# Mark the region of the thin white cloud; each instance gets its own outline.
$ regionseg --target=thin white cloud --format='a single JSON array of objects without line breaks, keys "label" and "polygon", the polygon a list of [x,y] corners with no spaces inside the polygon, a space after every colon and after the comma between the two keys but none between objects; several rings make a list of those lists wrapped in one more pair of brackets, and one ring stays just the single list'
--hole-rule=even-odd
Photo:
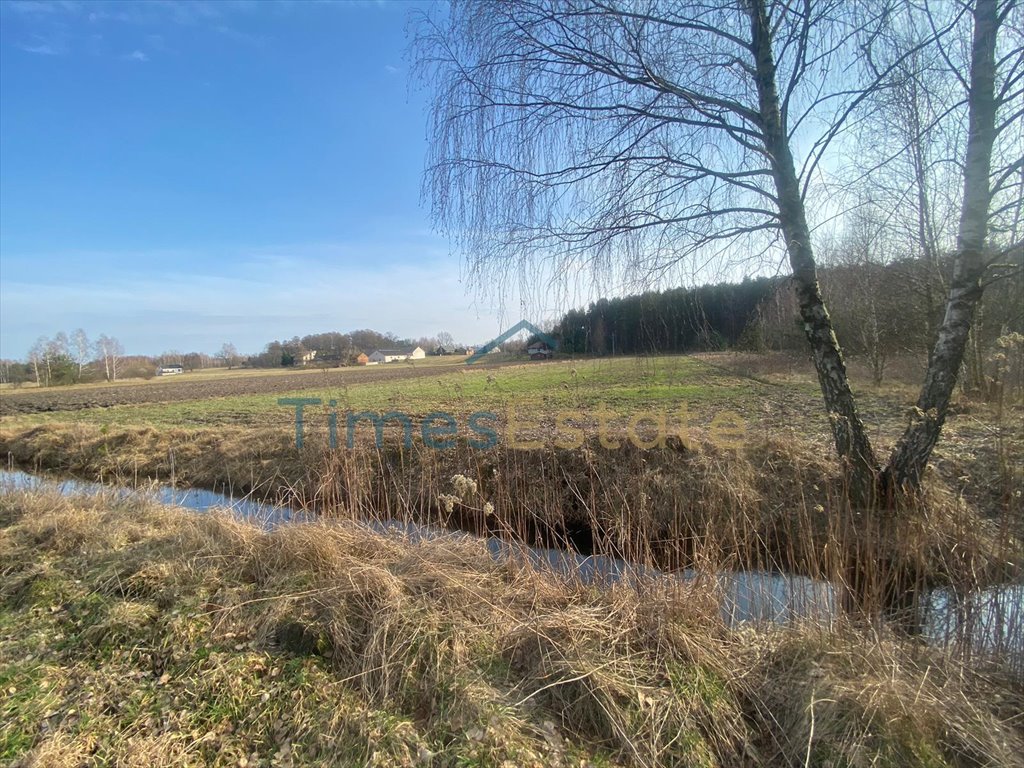
[{"label": "thin white cloud", "polygon": [[4,6],[5,9],[13,12],[28,16],[46,16],[65,11],[73,11],[77,9],[78,4],[73,2],[42,2],[39,0],[7,0]]},{"label": "thin white cloud", "polygon": [[[203,28],[240,43],[262,45],[266,40],[228,23],[231,19],[243,18],[264,5],[246,0],[149,0],[145,2],[75,2],[71,0],[53,0],[46,2],[31,0],[0,0],[0,10],[12,13],[12,22],[24,27],[29,41],[18,46],[26,52],[39,55],[60,55],[84,50],[95,55],[105,53],[94,44],[88,45],[89,32],[106,27],[120,27],[133,34],[155,28],[161,31],[145,35],[148,50],[170,50],[161,33],[172,28]],[[119,58],[142,62],[148,60],[148,55],[140,48]]]},{"label": "thin white cloud", "polygon": [[259,47],[265,45],[267,40],[264,36],[251,34],[234,27],[224,24],[220,24],[213,27],[214,31],[236,42]]},{"label": "thin white cloud", "polygon": [[46,43],[43,43],[35,45],[24,44],[19,46],[20,49],[31,54],[51,56],[61,55],[64,51],[53,45]]},{"label": "thin white cloud", "polygon": [[384,69],[387,73],[392,74],[396,74],[400,72],[400,69],[397,67],[389,64],[385,65]]},{"label": "thin white cloud", "polygon": [[55,25],[52,29],[25,30],[29,33],[24,36],[24,42],[16,43],[16,47],[23,51],[34,55],[51,56],[59,56],[68,53],[69,49],[68,43],[69,35],[61,25]]},{"label": "thin white cloud", "polygon": [[459,279],[457,263],[448,258],[428,259],[416,264],[400,263],[383,264],[370,258],[371,266],[348,267],[309,257],[261,254],[234,265],[234,275],[195,274],[184,270],[159,274],[96,275],[86,280],[25,277],[0,283],[0,357],[20,358],[38,335],[51,335],[64,328],[84,327],[92,336],[103,332],[118,337],[131,353],[158,353],[167,348],[213,351],[228,340],[246,352],[257,352],[270,340],[329,330],[345,331],[368,327],[412,338],[447,330],[464,343],[479,343],[498,334],[507,318],[484,307],[476,307]]}]

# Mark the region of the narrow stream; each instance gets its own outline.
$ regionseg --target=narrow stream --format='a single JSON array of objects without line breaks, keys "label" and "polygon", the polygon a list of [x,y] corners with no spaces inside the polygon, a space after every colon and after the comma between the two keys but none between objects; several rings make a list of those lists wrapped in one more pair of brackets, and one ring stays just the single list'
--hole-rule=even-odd
[{"label": "narrow stream", "polygon": [[[958,599],[950,590],[934,590],[925,601],[924,637],[935,645],[967,647],[976,652],[1006,655],[1024,659],[1024,584],[1007,584],[975,592]],[[839,615],[838,590],[828,581],[768,572],[722,572],[713,575],[722,597],[722,616],[730,624],[745,622],[769,622],[781,624],[808,620],[828,624]],[[238,517],[268,530],[282,524],[310,522],[309,516],[288,507],[272,505],[198,489],[152,486],[137,490],[85,481],[42,477],[19,471],[0,469],[0,493],[36,489],[56,491],[64,495],[115,493],[126,496],[135,494],[199,512],[225,508]],[[587,584],[616,582],[625,579],[669,577],[689,582],[700,578],[696,571],[669,574],[604,555],[587,555],[558,549],[532,548],[489,537],[483,541],[496,559],[525,558],[537,567]],[[475,537],[430,526],[387,520],[364,524],[383,535],[401,535],[413,540]]]}]

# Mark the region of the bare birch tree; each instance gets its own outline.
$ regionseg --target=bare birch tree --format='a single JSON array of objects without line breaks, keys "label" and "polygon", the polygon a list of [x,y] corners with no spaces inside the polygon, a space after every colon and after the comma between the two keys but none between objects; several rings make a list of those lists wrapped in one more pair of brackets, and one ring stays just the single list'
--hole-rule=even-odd
[{"label": "bare birch tree", "polygon": [[44,377],[47,370],[45,366],[46,352],[48,341],[45,337],[40,337],[30,349],[28,355],[29,361],[32,367],[35,383],[39,386],[48,386],[49,382],[47,377],[44,381]]},{"label": "bare birch tree", "polygon": [[117,378],[120,360],[124,353],[123,346],[116,338],[110,337],[102,333],[95,343],[97,357],[103,360],[105,377],[107,381],[115,381]]},{"label": "bare birch tree", "polygon": [[74,361],[77,367],[76,381],[81,381],[83,374],[84,368],[90,357],[91,345],[86,332],[81,327],[72,332],[71,343],[74,355]]},{"label": "bare birch tree", "polygon": [[124,348],[120,341],[115,338],[109,338],[107,347],[110,360],[111,380],[117,380],[121,359],[124,354]]},{"label": "bare birch tree", "polygon": [[906,275],[905,287],[919,294],[925,305],[928,343],[934,341],[946,289],[940,256],[954,247],[956,214],[960,206],[962,159],[966,128],[959,85],[935,44],[922,46],[920,41],[932,32],[924,11],[918,12],[906,2],[903,13],[864,46],[866,63],[871,72],[881,72],[896,63],[886,81],[869,97],[869,111],[852,126],[853,140],[847,143],[849,154],[843,159],[850,176],[849,187],[857,201],[855,208],[884,224],[884,235],[898,252],[916,256],[922,264]]},{"label": "bare birch tree", "polygon": [[[933,42],[959,83],[966,112],[966,139],[962,163],[962,191],[952,276],[945,311],[911,423],[894,448],[882,475],[884,487],[918,486],[941,432],[962,363],[967,343],[986,283],[988,270],[1005,254],[999,251],[1019,251],[1023,246],[1017,229],[1022,203],[1021,170],[1024,166],[1024,132],[1024,18],[1015,0],[975,0],[969,11],[964,61],[956,63],[955,35],[937,36]],[[941,22],[936,11],[925,6],[930,28]],[[962,11],[953,19],[954,30],[961,25]]]},{"label": "bare birch tree", "polygon": [[894,258],[893,245],[886,235],[886,224],[872,205],[860,205],[850,214],[841,239],[830,248],[820,248],[822,262],[825,267],[822,279],[823,293],[829,305],[846,351],[857,351],[864,355],[871,369],[873,382],[876,386],[882,383],[890,355],[902,346],[913,318],[907,316],[908,303],[903,286],[893,286]]},{"label": "bare birch tree", "polygon": [[229,342],[225,342],[215,356],[217,359],[221,360],[226,367],[230,369],[238,365],[240,357],[234,344]]},{"label": "bare birch tree", "polygon": [[97,358],[102,360],[104,368],[104,377],[106,381],[111,381],[111,372],[110,359],[108,351],[109,339],[105,334],[101,334],[95,343],[95,349]]},{"label": "bare birch tree", "polygon": [[[720,3],[514,0],[500,3],[454,2],[445,20],[424,19],[417,37],[420,69],[436,89],[431,124],[434,141],[425,184],[435,218],[468,257],[470,277],[480,283],[546,260],[558,275],[588,269],[657,277],[685,260],[733,259],[781,246],[791,270],[804,332],[809,342],[837,452],[851,469],[852,493],[858,503],[871,503],[879,489],[877,479],[915,482],[932,446],[911,435],[892,461],[897,470],[883,473],[856,407],[841,350],[819,288],[807,201],[828,157],[869,95],[884,85],[909,57],[973,20],[974,34],[966,93],[972,116],[966,152],[964,210],[960,247],[968,266],[985,240],[991,149],[997,124],[1011,116],[998,108],[1016,98],[1014,59],[999,60],[1010,74],[994,95],[996,35],[1014,3],[978,0],[972,10],[962,8],[911,48],[875,70],[859,66],[861,51],[892,24],[893,3],[747,1]],[[967,309],[977,298],[969,288],[975,269],[961,268],[950,304]],[[941,371],[956,363],[955,343],[944,342],[936,355]],[[951,325],[969,327],[969,313],[956,311]],[[928,374],[944,388],[947,375]]]}]

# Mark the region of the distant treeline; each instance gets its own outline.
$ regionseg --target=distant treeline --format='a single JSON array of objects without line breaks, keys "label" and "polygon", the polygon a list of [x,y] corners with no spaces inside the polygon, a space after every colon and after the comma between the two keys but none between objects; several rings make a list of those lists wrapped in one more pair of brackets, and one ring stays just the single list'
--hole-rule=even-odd
[{"label": "distant treeline", "polygon": [[269,342],[261,353],[247,357],[243,364],[248,367],[284,367],[302,364],[309,364],[321,366],[341,366],[353,364],[360,353],[369,354],[378,349],[398,349],[419,346],[429,353],[434,351],[440,343],[448,347],[452,346],[451,334],[443,332],[434,337],[424,337],[415,339],[401,338],[392,333],[381,333],[368,328],[345,333],[335,331],[312,334],[281,341],[277,340]]},{"label": "distant treeline", "polygon": [[555,328],[562,352],[582,354],[644,354],[726,349],[740,343],[759,307],[782,283],[782,279],[761,277],[736,283],[720,283],[691,289],[678,288],[613,299],[601,299],[585,309],[573,310],[565,314]]},{"label": "distant treeline", "polygon": [[[807,353],[807,345],[792,288],[787,278],[761,278],[689,288],[677,288],[594,302],[586,308],[569,311],[550,330],[559,341],[559,353],[586,355],[676,353],[742,348],[752,351],[782,350]],[[36,383],[42,386],[154,376],[159,366],[180,365],[187,371],[212,367],[346,366],[354,364],[360,353],[421,346],[428,354],[461,350],[449,332],[412,339],[367,329],[312,334],[267,343],[259,354],[242,355],[228,342],[215,355],[171,350],[155,357],[126,356],[118,339],[104,335],[91,341],[83,329],[38,339],[24,361],[0,360],[0,384]],[[882,381],[893,358],[906,355],[925,361],[943,318],[952,262],[945,256],[931,261],[909,257],[878,263],[850,251],[841,251],[819,273],[820,286],[844,353],[867,363],[876,382]],[[964,387],[997,393],[1004,382],[1024,392],[1024,252],[1020,248],[993,255],[984,297],[978,309],[964,358]],[[527,341],[510,342],[501,348],[508,353],[525,352]]]},{"label": "distant treeline", "polygon": [[435,351],[441,338],[447,348],[454,348],[450,333],[442,332],[435,337],[403,340],[394,334],[365,329],[348,332],[325,332],[266,343],[262,352],[250,355],[240,354],[233,343],[227,342],[214,354],[168,350],[159,355],[126,355],[120,340],[104,335],[91,342],[84,330],[78,329],[71,333],[59,332],[52,337],[40,337],[28,352],[25,360],[0,359],[0,384],[19,385],[31,383],[41,386],[56,386],[131,378],[152,378],[163,366],[180,366],[186,371],[221,367],[232,368],[239,367],[272,368],[305,365],[333,367],[353,364],[360,353],[382,349],[421,346],[429,352]]}]

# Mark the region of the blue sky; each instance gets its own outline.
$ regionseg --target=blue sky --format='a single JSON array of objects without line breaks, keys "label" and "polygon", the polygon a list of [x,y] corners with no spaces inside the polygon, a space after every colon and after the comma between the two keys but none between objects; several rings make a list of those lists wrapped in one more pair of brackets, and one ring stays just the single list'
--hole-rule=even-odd
[{"label": "blue sky", "polygon": [[167,349],[214,351],[226,340],[251,353],[273,338],[366,327],[414,337],[446,330],[469,343],[491,337],[508,319],[465,292],[458,261],[432,230],[418,198],[426,143],[425,94],[411,88],[405,56],[408,12],[424,3],[376,2],[23,2],[4,0],[0,4],[0,356],[22,358],[37,336],[82,327],[93,337],[103,333],[120,338],[129,353],[159,353]]}]

